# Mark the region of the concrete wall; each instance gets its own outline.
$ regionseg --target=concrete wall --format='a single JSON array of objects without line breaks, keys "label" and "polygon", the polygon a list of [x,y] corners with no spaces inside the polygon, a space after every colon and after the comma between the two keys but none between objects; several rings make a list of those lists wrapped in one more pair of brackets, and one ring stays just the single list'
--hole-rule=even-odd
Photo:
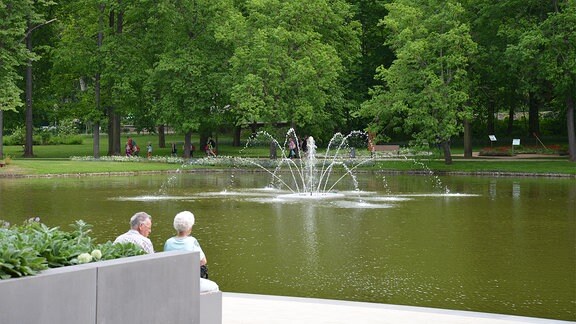
[{"label": "concrete wall", "polygon": [[35,324],[79,324],[117,324],[145,323],[196,324],[200,323],[199,270],[199,254],[188,252],[167,252],[47,270],[36,276],[5,280],[0,280],[0,324],[26,323]]},{"label": "concrete wall", "polygon": [[221,290],[216,292],[209,292],[200,294],[200,324],[222,324],[222,294]]}]

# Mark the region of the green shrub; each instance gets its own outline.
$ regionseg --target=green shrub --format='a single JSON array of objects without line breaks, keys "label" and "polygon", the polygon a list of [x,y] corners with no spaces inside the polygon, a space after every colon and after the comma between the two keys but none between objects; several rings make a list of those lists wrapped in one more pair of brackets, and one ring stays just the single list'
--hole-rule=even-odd
[{"label": "green shrub", "polygon": [[90,236],[92,226],[80,220],[71,226],[75,229],[70,232],[64,231],[56,227],[51,228],[39,222],[39,219],[30,219],[21,226],[10,226],[0,220],[0,270],[0,279],[5,279],[33,275],[44,269],[73,265],[87,262],[113,259],[144,254],[141,248],[133,244],[115,244],[108,242],[101,244],[95,244]]}]

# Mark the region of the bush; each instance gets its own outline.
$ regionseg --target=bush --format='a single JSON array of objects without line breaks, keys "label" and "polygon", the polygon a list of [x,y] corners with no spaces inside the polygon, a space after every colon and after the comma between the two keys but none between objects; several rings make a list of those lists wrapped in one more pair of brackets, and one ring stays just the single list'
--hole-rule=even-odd
[{"label": "bush", "polygon": [[70,232],[62,231],[57,227],[51,228],[43,224],[37,218],[28,220],[21,226],[12,226],[0,220],[0,279],[6,279],[34,275],[40,271],[49,268],[54,268],[95,261],[113,259],[144,254],[141,248],[133,244],[113,244],[109,242],[102,244],[95,244],[90,236],[91,226],[80,219],[71,226],[75,229]]},{"label": "bush", "polygon": [[4,145],[24,145],[25,143],[25,138],[26,134],[25,129],[21,127],[16,127],[18,128],[15,128],[11,134],[12,135],[5,136],[3,139]]}]

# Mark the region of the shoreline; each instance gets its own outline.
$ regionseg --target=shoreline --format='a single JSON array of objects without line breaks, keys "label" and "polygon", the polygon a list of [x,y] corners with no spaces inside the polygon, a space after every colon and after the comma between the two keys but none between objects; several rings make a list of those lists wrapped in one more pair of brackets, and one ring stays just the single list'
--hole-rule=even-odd
[{"label": "shoreline", "polygon": [[[73,173],[43,174],[13,173],[0,173],[0,179],[17,179],[40,178],[73,178],[106,176],[110,177],[121,176],[132,176],[156,174],[167,174],[209,172],[221,173],[226,172],[231,172],[231,169],[215,168],[194,168],[196,169],[180,170],[145,171],[99,172]],[[576,179],[576,174],[554,173],[536,173],[522,172],[500,171],[433,171],[433,175],[446,176],[461,176],[516,177],[535,177]],[[429,175],[430,171],[404,170],[366,170],[356,169],[354,173],[373,173],[389,175]],[[264,173],[267,171],[256,169],[234,169],[233,172],[248,173]]]}]

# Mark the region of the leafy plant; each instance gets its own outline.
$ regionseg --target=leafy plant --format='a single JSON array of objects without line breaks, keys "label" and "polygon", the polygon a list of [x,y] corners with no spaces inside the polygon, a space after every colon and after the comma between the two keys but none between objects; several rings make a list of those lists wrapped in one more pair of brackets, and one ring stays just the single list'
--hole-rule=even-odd
[{"label": "leafy plant", "polygon": [[108,242],[101,244],[94,244],[93,240],[89,235],[92,226],[81,220],[76,221],[72,226],[74,231],[66,232],[57,227],[51,228],[41,223],[38,218],[28,220],[21,226],[11,226],[7,223],[0,221],[3,225],[0,229],[0,279],[4,279],[34,275],[40,271],[49,268],[54,268],[101,260],[107,260],[145,254],[141,248],[133,244],[115,244]]}]

